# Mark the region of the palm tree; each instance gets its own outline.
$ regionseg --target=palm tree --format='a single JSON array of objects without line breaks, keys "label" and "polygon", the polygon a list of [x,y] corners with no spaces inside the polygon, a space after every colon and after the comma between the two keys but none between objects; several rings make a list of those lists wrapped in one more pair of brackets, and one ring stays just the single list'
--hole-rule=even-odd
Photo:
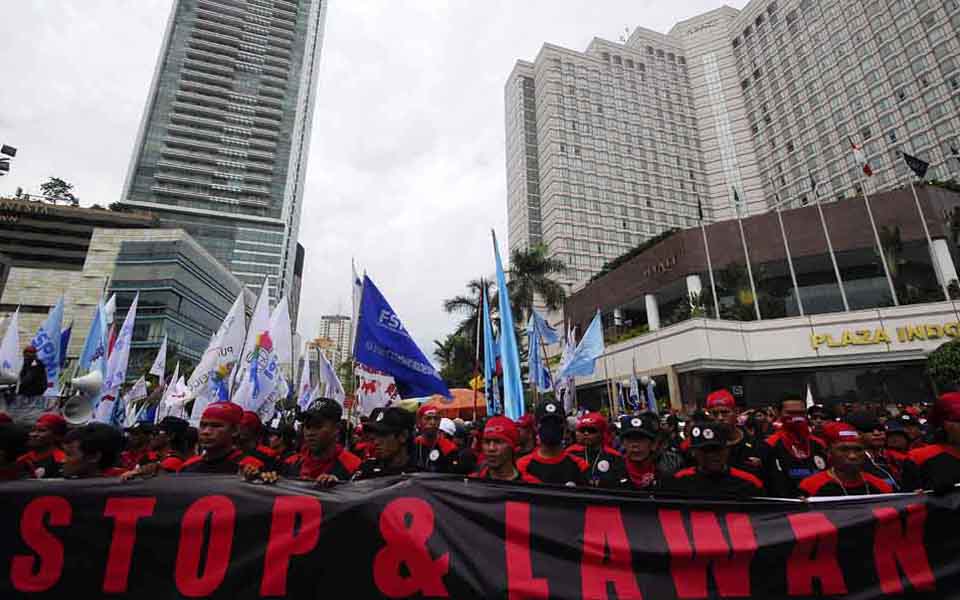
[{"label": "palm tree", "polygon": [[566,296],[565,290],[554,278],[567,270],[565,264],[560,260],[546,256],[547,248],[543,244],[524,249],[514,249],[511,254],[508,285],[512,310],[520,326],[525,324],[533,309],[535,297],[539,297],[549,311],[556,311],[562,307]]},{"label": "palm tree", "polygon": [[468,282],[466,286],[468,291],[466,295],[459,295],[443,301],[443,310],[449,314],[461,314],[466,315],[457,328],[455,333],[468,339],[475,346],[478,321],[482,313],[482,294],[486,295],[491,311],[495,311],[496,294],[494,292],[495,286],[491,281],[474,279]]}]

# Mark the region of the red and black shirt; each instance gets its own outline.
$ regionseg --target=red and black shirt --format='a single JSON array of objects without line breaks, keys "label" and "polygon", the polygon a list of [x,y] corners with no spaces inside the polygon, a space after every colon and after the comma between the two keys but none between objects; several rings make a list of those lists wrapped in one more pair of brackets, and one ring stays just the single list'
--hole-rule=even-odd
[{"label": "red and black shirt", "polygon": [[902,476],[903,490],[912,491],[920,489],[927,490],[944,490],[960,482],[960,449],[944,444],[934,444],[911,450],[903,463]]},{"label": "red and black shirt", "polygon": [[415,439],[414,452],[414,459],[420,470],[425,472],[442,473],[452,472],[460,450],[456,444],[438,435],[432,440],[421,435]]},{"label": "red and black shirt", "polygon": [[822,471],[805,479],[800,483],[799,488],[802,495],[810,497],[880,494],[892,493],[893,487],[882,479],[866,472],[861,472],[861,480],[856,482],[842,482],[829,471]]},{"label": "red and black shirt", "polygon": [[576,444],[567,448],[567,452],[582,459],[588,464],[587,481],[592,487],[611,488],[620,487],[620,483],[626,476],[626,467],[621,453],[609,446],[603,446],[595,451],[581,444]]},{"label": "red and black shirt", "polygon": [[674,474],[673,478],[665,481],[661,487],[667,491],[705,498],[730,496],[741,497],[749,497],[763,495],[765,491],[762,481],[754,475],[746,471],[732,467],[721,473],[713,474],[706,473],[697,468],[692,467],[681,470]]},{"label": "red and black shirt", "polygon": [[826,445],[818,438],[811,436],[807,439],[807,443],[793,439],[787,432],[781,430],[766,439],[763,449],[763,480],[768,493],[774,496],[791,498],[800,496],[799,485],[801,481],[825,469],[827,464],[826,460],[827,454]]},{"label": "red and black shirt", "polygon": [[728,446],[730,451],[728,462],[731,468],[736,468],[754,475],[759,476],[762,472],[762,461],[760,444],[752,438],[742,429],[738,428],[742,435],[740,441],[734,444]]},{"label": "red and black shirt", "polygon": [[553,458],[546,458],[540,455],[539,447],[517,460],[516,466],[521,475],[522,480],[528,483],[565,485],[570,486],[577,486],[586,485],[589,466],[583,459],[575,455],[564,452]]},{"label": "red and black shirt", "polygon": [[18,466],[28,477],[37,479],[62,477],[62,466],[65,461],[66,457],[65,453],[57,447],[43,452],[30,451],[20,456],[16,461]]},{"label": "red and black shirt", "polygon": [[250,465],[262,470],[266,466],[261,460],[245,454],[238,449],[234,449],[228,454],[212,460],[208,460],[206,455],[196,455],[183,462],[177,473],[227,474],[237,474],[243,466]]},{"label": "red and black shirt", "polygon": [[649,491],[655,489],[658,485],[658,479],[659,477],[656,466],[656,461],[652,456],[646,460],[640,463],[628,460],[625,461],[625,467],[627,476],[621,480],[620,487],[626,489],[644,491]]},{"label": "red and black shirt", "polygon": [[283,463],[282,474],[287,477],[310,480],[316,480],[319,476],[328,474],[336,476],[340,481],[349,481],[362,463],[361,459],[338,444],[322,456],[315,456],[307,447],[299,453],[290,457]]},{"label": "red and black shirt", "polygon": [[135,451],[129,450],[121,452],[120,459],[121,466],[128,470],[133,469],[139,465],[143,465],[158,461],[158,453],[145,449]]}]

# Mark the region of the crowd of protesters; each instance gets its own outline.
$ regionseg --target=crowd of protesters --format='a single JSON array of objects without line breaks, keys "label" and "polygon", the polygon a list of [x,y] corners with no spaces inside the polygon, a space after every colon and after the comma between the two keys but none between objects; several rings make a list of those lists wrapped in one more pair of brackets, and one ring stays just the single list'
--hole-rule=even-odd
[{"label": "crowd of protesters", "polygon": [[[960,392],[943,393],[930,406],[865,404],[809,405],[799,393],[786,393],[774,407],[742,411],[729,391],[721,388],[707,395],[702,408],[685,418],[648,412],[622,415],[612,422],[598,411],[567,415],[562,404],[548,397],[516,422],[501,415],[467,423],[442,417],[437,407],[425,404],[415,413],[398,406],[376,409],[355,428],[348,425],[339,402],[321,397],[287,424],[267,428],[255,414],[227,401],[208,405],[195,429],[184,419],[167,415],[158,423],[139,422],[124,431],[99,422],[71,427],[56,411],[46,412],[28,429],[0,412],[0,480],[109,477],[131,480],[188,473],[231,474],[270,484],[281,479],[305,480],[322,487],[387,476],[421,472],[454,474],[473,479],[612,489],[707,498],[738,497],[817,497],[948,490],[960,481]],[[26,364],[28,383],[41,379],[32,361]]]}]

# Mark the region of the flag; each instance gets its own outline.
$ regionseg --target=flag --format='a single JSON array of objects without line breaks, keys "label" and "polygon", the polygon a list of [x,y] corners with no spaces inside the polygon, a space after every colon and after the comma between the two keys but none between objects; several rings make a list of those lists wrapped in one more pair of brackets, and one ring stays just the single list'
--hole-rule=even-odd
[{"label": "flag", "polygon": [[808,410],[815,405],[812,393],[811,387],[808,383],[806,387],[806,392],[805,405]]},{"label": "flag", "polygon": [[[177,392],[177,385],[180,379],[180,364],[178,360],[175,366],[175,369],[167,386],[163,392],[161,399],[154,412],[154,422],[159,423],[164,417],[173,415],[174,411],[169,401],[171,396]],[[198,406],[199,402],[194,402],[194,409],[191,413],[189,419],[193,426],[198,426],[202,410],[198,411]],[[194,415],[197,417],[194,422]]]},{"label": "flag", "polygon": [[655,391],[656,384],[653,378],[649,378],[646,388],[647,410],[655,414],[658,414],[658,408]]},{"label": "flag", "polygon": [[[560,375],[555,388],[555,392],[558,398],[562,399],[566,413],[572,412],[573,407],[574,378],[571,376],[564,376]],[[559,373],[563,372],[573,356],[576,347],[575,340],[575,332],[573,328],[569,328],[566,334],[559,367]]]},{"label": "flag", "polygon": [[241,291],[221,325],[212,337],[197,366],[189,377],[187,384],[196,397],[190,417],[191,423],[197,424],[204,409],[210,402],[226,401],[230,399],[231,376],[240,358],[245,334],[244,295]]},{"label": "flag", "polygon": [[357,272],[355,264],[351,259],[352,279],[351,285],[352,299],[352,316],[350,332],[349,346],[353,354],[355,351],[355,345],[359,314],[363,289],[363,281]]},{"label": "flag", "polygon": [[450,399],[451,394],[439,374],[415,343],[398,316],[390,306],[369,277],[365,276],[356,340],[355,359],[362,364],[382,371],[394,377],[401,397],[420,397],[439,394]]},{"label": "flag", "polygon": [[324,354],[320,351],[319,382],[323,384],[323,396],[336,400],[344,408],[346,394],[342,384],[333,366]]},{"label": "flag", "polygon": [[865,155],[861,146],[850,140],[856,163],[862,168],[863,173],[869,177],[873,175],[873,171]]},{"label": "flag", "polygon": [[364,416],[368,415],[376,408],[383,407],[401,400],[394,378],[384,373],[357,363],[355,369],[355,374],[358,378],[358,386],[356,392],[356,401],[360,408],[360,414]]},{"label": "flag", "polygon": [[116,294],[112,294],[105,304],[104,303],[104,308],[106,320],[106,325],[108,326],[114,323],[115,319],[116,305]]},{"label": "flag", "polygon": [[485,393],[487,405],[487,414],[491,416],[497,414],[494,402],[495,400],[493,391],[497,388],[494,380],[494,376],[496,372],[496,360],[497,352],[490,317],[490,310],[486,293],[482,293],[482,308],[483,350],[484,368],[483,375],[485,386]]},{"label": "flag", "polygon": [[22,365],[22,353],[19,340],[19,307],[11,316],[7,323],[7,328],[3,338],[0,341],[0,377],[7,376],[7,377],[18,378]]},{"label": "flag", "polygon": [[106,374],[102,388],[103,393],[111,395],[115,400],[119,395],[119,390],[125,379],[128,365],[139,295],[137,292],[131,304],[116,340],[113,351],[108,360]]},{"label": "flag", "polygon": [[524,398],[519,362],[519,355],[505,274],[496,240],[495,232],[492,232],[496,267],[500,322],[500,356],[503,373],[504,396],[503,401],[506,416],[512,419],[517,419],[525,413]]},{"label": "flag", "polygon": [[702,203],[700,196],[698,194],[697,198],[698,214],[699,221],[702,225],[704,221],[704,214],[703,210]]},{"label": "flag", "polygon": [[560,373],[559,377],[582,376],[593,375],[595,367],[595,361],[604,353],[604,345],[601,314],[599,309],[594,318],[581,339],[569,361]]},{"label": "flag", "polygon": [[258,412],[274,391],[280,379],[278,375],[279,370],[278,359],[274,348],[272,339],[268,331],[264,331],[256,336],[254,349],[247,364],[244,376],[238,389],[234,396],[233,401],[249,411]]},{"label": "flag", "polygon": [[30,343],[37,351],[37,358],[45,364],[47,375],[47,390],[44,395],[55,397],[60,394],[57,385],[60,369],[60,356],[61,330],[64,305],[64,299],[62,295],[57,302],[50,310],[46,319]]},{"label": "flag", "polygon": [[527,327],[534,327],[539,331],[541,339],[547,344],[556,344],[559,340],[559,335],[554,327],[550,326],[547,322],[544,317],[539,314],[536,310],[532,310],[530,322]]},{"label": "flag", "polygon": [[736,211],[738,218],[742,215],[742,202],[737,189],[736,186],[732,186],[734,198],[734,207]]},{"label": "flag", "polygon": [[640,396],[641,398],[639,380],[636,371],[636,362],[634,357],[633,359],[632,368],[632,372],[630,380],[629,393],[630,409],[634,411],[640,409]]},{"label": "flag", "polygon": [[310,405],[313,399],[313,388],[310,379],[310,369],[309,352],[308,350],[303,353],[303,363],[301,371],[300,383],[298,387],[298,405],[301,411],[305,411]]},{"label": "flag", "polygon": [[149,374],[157,376],[162,383],[165,375],[165,367],[167,352],[168,337],[165,333],[163,339],[153,364],[149,370]]},{"label": "flag", "polygon": [[953,145],[951,145],[950,148],[951,153],[951,157],[960,161],[960,149],[957,148]]},{"label": "flag", "polygon": [[816,199],[818,195],[818,189],[819,185],[812,172],[808,172],[811,186],[811,191]]},{"label": "flag", "polygon": [[254,387],[260,388],[258,383],[254,386],[254,377],[259,381],[260,373],[254,374],[250,371],[258,357],[264,361],[268,360],[268,352],[257,353],[258,341],[266,341],[261,339],[261,334],[268,332],[271,324],[268,288],[268,278],[265,278],[248,330],[242,354],[238,358],[238,362],[235,370],[237,374],[236,385],[231,394],[232,401],[255,413],[253,406],[264,399],[254,399]]},{"label": "flag", "polygon": [[294,367],[293,363],[292,350],[293,346],[292,339],[292,329],[287,298],[283,297],[278,303],[271,316],[270,326],[269,330],[273,341],[274,349],[277,355],[279,365],[283,366],[285,365],[292,370]]},{"label": "flag", "polygon": [[80,371],[85,374],[91,370],[100,369],[105,376],[107,340],[107,329],[105,309],[103,303],[97,303],[94,314],[79,360]]},{"label": "flag", "polygon": [[916,174],[918,178],[923,179],[928,171],[929,163],[917,157],[908,154],[904,152],[902,152],[903,159],[909,168]]},{"label": "flag", "polygon": [[72,320],[69,326],[62,332],[60,337],[59,360],[59,366],[61,370],[65,368],[67,357],[67,353],[72,332],[73,321]]},{"label": "flag", "polygon": [[527,327],[528,343],[528,376],[532,387],[536,387],[539,391],[544,392],[552,390],[552,383],[548,368],[544,365],[541,353],[541,339],[550,343],[555,343],[559,340],[556,331],[534,310],[531,314]]},{"label": "flag", "polygon": [[143,411],[143,407],[138,411],[134,411],[134,405],[148,396],[148,389],[145,377],[143,375],[131,388],[123,398],[124,406],[125,418],[119,421],[119,427],[128,427],[132,426]]}]

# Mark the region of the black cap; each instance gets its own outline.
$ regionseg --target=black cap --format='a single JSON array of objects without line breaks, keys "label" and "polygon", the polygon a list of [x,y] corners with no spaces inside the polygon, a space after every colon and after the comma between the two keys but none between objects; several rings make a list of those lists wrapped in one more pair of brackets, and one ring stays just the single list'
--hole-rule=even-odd
[{"label": "black cap", "polygon": [[888,419],[885,424],[885,429],[888,435],[891,434],[901,434],[906,435],[905,427],[903,422],[897,419]]},{"label": "black cap", "polygon": [[658,436],[660,428],[659,421],[656,415],[648,412],[637,415],[626,415],[619,417],[620,437],[642,436],[650,439],[654,439]]},{"label": "black cap", "polygon": [[340,421],[343,413],[341,405],[335,400],[328,398],[319,398],[309,405],[307,410],[300,413],[298,420],[305,423],[315,419],[320,420],[328,420],[336,422]]},{"label": "black cap", "polygon": [[725,446],[727,441],[727,428],[720,424],[714,423],[701,423],[693,426],[690,432],[691,448],[702,448],[714,446]]},{"label": "black cap", "polygon": [[368,430],[374,433],[391,433],[410,432],[414,429],[415,423],[415,417],[411,412],[398,407],[391,406],[383,409],[375,409],[371,414],[370,419],[365,426],[365,431]]},{"label": "black cap", "polygon": [[156,429],[162,431],[168,432],[177,435],[185,433],[189,428],[189,423],[184,419],[172,416],[166,416],[157,424]]},{"label": "black cap", "polygon": [[857,411],[847,416],[846,422],[862,433],[865,432],[872,432],[883,428],[879,420],[872,414],[866,411]]},{"label": "black cap", "polygon": [[820,414],[825,417],[829,418],[830,414],[826,407],[821,404],[814,404],[807,410],[808,416],[812,417],[815,414]]},{"label": "black cap", "polygon": [[131,426],[125,429],[125,431],[130,432],[138,432],[147,434],[151,434],[155,429],[155,424],[144,421],[137,421]]},{"label": "black cap", "polygon": [[536,419],[538,423],[548,418],[557,418],[561,420],[565,420],[563,405],[559,402],[553,399],[547,399],[539,404],[536,410]]}]

